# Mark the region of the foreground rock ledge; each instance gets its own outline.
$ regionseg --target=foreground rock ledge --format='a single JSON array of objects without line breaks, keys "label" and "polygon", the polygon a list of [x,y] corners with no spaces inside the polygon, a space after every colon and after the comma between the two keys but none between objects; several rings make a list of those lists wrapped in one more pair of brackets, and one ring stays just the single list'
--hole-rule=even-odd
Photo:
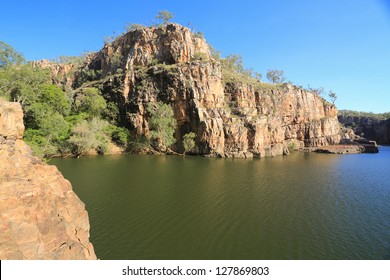
[{"label": "foreground rock ledge", "polygon": [[0,259],[96,259],[93,246],[89,241],[89,232],[90,226],[87,212],[84,205],[73,191],[71,185],[54,166],[50,166],[33,156],[31,150],[21,138],[24,130],[23,121],[23,113],[19,103],[15,103],[0,101]]}]

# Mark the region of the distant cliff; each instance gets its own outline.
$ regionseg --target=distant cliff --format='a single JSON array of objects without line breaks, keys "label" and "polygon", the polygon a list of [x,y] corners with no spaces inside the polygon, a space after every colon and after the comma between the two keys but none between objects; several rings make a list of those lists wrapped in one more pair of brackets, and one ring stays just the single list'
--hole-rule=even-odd
[{"label": "distant cliff", "polygon": [[[248,84],[230,77],[223,77],[220,60],[211,58],[209,47],[204,38],[195,35],[189,29],[176,24],[168,24],[168,26],[143,28],[126,33],[110,44],[106,44],[101,51],[88,57],[86,63],[77,70],[71,70],[62,84],[72,84],[74,89],[91,86],[101,89],[106,100],[114,103],[118,106],[122,124],[138,135],[149,135],[149,115],[146,108],[150,102],[162,101],[173,108],[177,126],[175,134],[177,142],[172,148],[176,152],[183,152],[182,136],[193,131],[196,135],[196,144],[195,153],[208,156],[233,157],[266,157],[286,154],[291,149],[337,144],[340,140],[340,132],[337,117],[337,108],[314,93],[291,85],[272,85],[264,83]],[[47,65],[62,75],[66,69]],[[53,78],[54,82],[61,83],[58,78]]]},{"label": "distant cliff", "polygon": [[390,119],[385,119],[385,118],[373,115],[374,116],[368,116],[351,114],[346,111],[341,113],[338,117],[339,122],[348,128],[352,129],[356,135],[365,137],[365,138],[376,141],[379,144],[387,145],[390,144]]},{"label": "distant cliff", "polygon": [[0,259],[96,259],[93,247],[89,240],[89,224],[88,215],[84,205],[73,191],[70,183],[61,174],[56,167],[48,165],[32,155],[30,148],[22,140],[24,130],[23,119],[23,113],[19,103],[15,103],[0,101],[0,241]]}]

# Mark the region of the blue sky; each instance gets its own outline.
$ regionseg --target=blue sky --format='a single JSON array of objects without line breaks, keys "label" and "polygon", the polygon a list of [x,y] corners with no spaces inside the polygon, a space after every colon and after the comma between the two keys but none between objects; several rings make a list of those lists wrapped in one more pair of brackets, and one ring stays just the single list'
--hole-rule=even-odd
[{"label": "blue sky", "polygon": [[121,33],[126,23],[136,23],[151,24],[159,10],[167,9],[176,15],[173,21],[196,29],[205,35],[206,40],[225,55],[233,53],[243,56],[246,67],[251,67],[265,76],[267,69],[282,69],[289,80],[298,85],[320,87],[335,91],[339,97],[336,103],[339,109],[379,112],[390,112],[390,0],[326,0],[322,1],[302,0],[270,0],[212,1],[146,0],[140,1],[120,0],[102,1],[98,0],[36,1],[6,1],[1,4],[0,31],[0,41],[4,41],[23,53],[28,60],[47,58],[54,58],[61,55],[78,55],[86,51],[99,50],[103,45],[103,37],[113,35],[114,31]]}]

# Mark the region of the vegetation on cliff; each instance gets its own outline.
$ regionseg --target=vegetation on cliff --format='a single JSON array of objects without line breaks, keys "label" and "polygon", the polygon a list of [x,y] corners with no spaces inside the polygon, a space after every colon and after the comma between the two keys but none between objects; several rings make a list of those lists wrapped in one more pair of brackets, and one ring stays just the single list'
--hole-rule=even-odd
[{"label": "vegetation on cliff", "polygon": [[177,125],[172,108],[168,105],[161,102],[154,103],[149,103],[147,110],[150,114],[149,123],[150,130],[149,135],[152,145],[155,149],[159,151],[166,152],[172,144],[176,142],[174,135],[175,130]]},{"label": "vegetation on cliff", "polygon": [[49,70],[38,67],[33,67],[32,63],[26,63],[22,55],[5,43],[0,42],[0,96],[3,100],[20,102],[24,111],[24,121],[26,129],[24,139],[32,148],[35,154],[42,157],[47,157],[59,154],[67,154],[72,153],[81,154],[93,149],[100,153],[105,153],[110,139],[124,147],[128,144],[122,135],[127,133],[124,128],[118,127],[116,122],[117,114],[117,108],[108,106],[99,89],[86,87],[76,91],[72,90],[64,91],[61,87],[52,84]]},{"label": "vegetation on cliff", "polygon": [[366,112],[349,110],[340,110],[338,113],[339,116],[348,117],[370,118],[377,120],[383,120],[390,119],[390,112],[389,112],[378,114],[370,112]]},{"label": "vegetation on cliff", "polygon": [[371,112],[363,112],[347,110],[340,110],[338,116],[339,121],[345,128],[345,130],[351,129],[355,135],[358,135],[365,138],[376,141],[379,144],[387,145],[390,144],[390,112],[380,114],[376,114]]},{"label": "vegetation on cliff", "polygon": [[194,132],[189,132],[191,133],[188,133],[183,136],[183,140],[184,154],[189,152],[193,149],[194,149],[196,144],[195,139],[196,136]]},{"label": "vegetation on cliff", "polygon": [[93,246],[89,240],[89,232],[90,228],[88,214],[83,203],[73,191],[69,181],[63,177],[56,167],[48,165],[32,155],[30,147],[22,140],[24,128],[23,121],[23,113],[20,104],[14,102],[0,101],[0,184],[1,196],[0,211],[1,223],[0,238],[1,242],[0,259],[33,259],[37,260],[52,259],[96,259]]}]

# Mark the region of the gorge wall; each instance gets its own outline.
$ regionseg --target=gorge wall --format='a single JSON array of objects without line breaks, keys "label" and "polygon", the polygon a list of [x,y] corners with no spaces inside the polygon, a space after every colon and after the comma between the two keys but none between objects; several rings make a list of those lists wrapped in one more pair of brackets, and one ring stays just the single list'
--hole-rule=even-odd
[{"label": "gorge wall", "polygon": [[22,139],[24,130],[23,119],[23,113],[19,103],[0,101],[0,259],[96,259],[93,246],[89,241],[89,224],[88,215],[84,205],[73,191],[70,183],[61,174],[55,166],[48,165],[32,155],[31,150]]},{"label": "gorge wall", "polygon": [[355,134],[360,136],[361,135],[368,139],[376,141],[379,144],[386,145],[390,144],[390,119],[385,120],[372,117],[351,116],[347,115],[340,115],[338,118],[340,123],[344,125],[345,127],[352,128]]},{"label": "gorge wall", "polygon": [[[291,149],[336,144],[341,140],[336,107],[314,93],[291,85],[273,85],[265,83],[248,84],[239,80],[229,79],[229,84],[223,75],[220,60],[212,58],[209,47],[204,38],[194,35],[189,29],[176,24],[169,24],[162,27],[141,28],[122,35],[110,44],[106,44],[102,50],[89,57],[84,65],[74,74],[72,81],[74,90],[85,87],[97,87],[101,89],[106,100],[115,103],[119,108],[122,125],[126,126],[138,135],[148,135],[149,131],[147,105],[152,102],[162,101],[173,108],[177,126],[175,134],[177,142],[171,149],[178,152],[183,152],[182,136],[193,131],[196,135],[196,147],[193,152],[201,155],[225,157],[266,157],[285,154]],[[70,83],[68,78],[64,83]]]}]

